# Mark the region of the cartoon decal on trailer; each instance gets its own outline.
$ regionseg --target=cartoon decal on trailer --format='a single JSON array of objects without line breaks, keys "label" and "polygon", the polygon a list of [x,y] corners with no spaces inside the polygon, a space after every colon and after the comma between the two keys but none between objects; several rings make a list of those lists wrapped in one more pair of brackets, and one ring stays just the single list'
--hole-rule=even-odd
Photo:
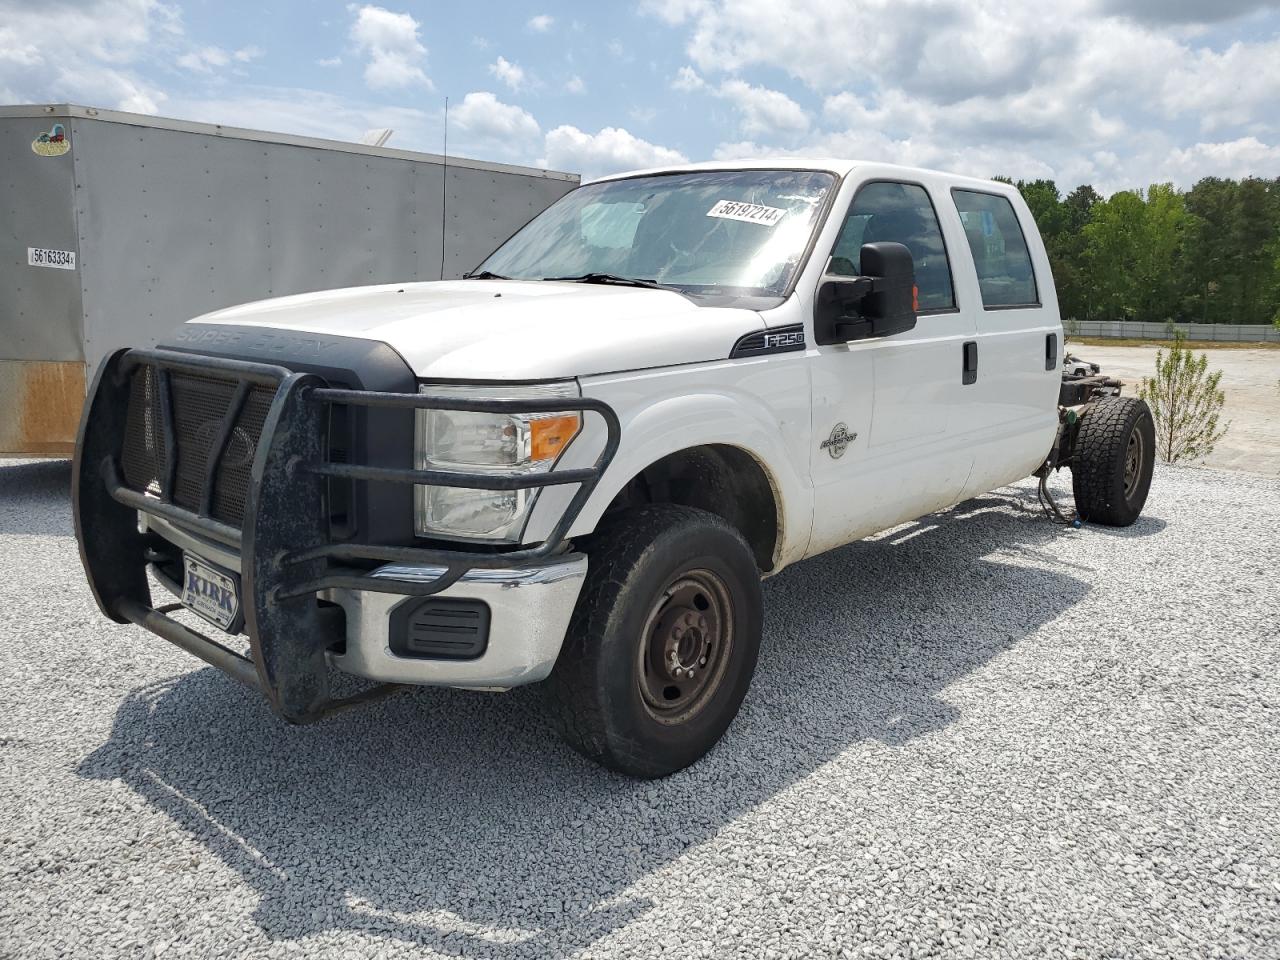
[{"label": "cartoon decal on trailer", "polygon": [[70,140],[66,137],[63,124],[54,124],[50,131],[40,134],[31,144],[32,149],[36,154],[47,157],[62,156],[71,150]]}]

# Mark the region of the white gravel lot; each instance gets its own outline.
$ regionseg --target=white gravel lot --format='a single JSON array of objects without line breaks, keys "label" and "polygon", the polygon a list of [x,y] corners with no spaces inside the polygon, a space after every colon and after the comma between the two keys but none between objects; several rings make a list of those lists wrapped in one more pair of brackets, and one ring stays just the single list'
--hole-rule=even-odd
[{"label": "white gravel lot", "polygon": [[425,689],[301,730],[280,724],[254,695],[155,637],[101,619],[82,580],[69,520],[66,464],[0,464],[0,692],[0,957],[233,957],[836,957],[841,956],[1280,957],[1280,479],[1191,469],[1160,469],[1145,518],[1131,530],[1062,529],[1040,519],[1029,484],[1009,489],[793,568],[768,583],[765,650],[742,715],[709,759],[663,782],[634,783],[579,760],[546,730],[532,690],[497,696]]}]

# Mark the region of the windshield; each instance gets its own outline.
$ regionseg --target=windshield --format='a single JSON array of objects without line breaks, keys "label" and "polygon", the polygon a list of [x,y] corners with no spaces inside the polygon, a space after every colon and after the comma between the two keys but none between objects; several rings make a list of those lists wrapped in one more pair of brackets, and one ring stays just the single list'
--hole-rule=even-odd
[{"label": "windshield", "polygon": [[478,273],[525,280],[581,277],[601,274],[656,282],[690,294],[727,294],[739,296],[782,296],[801,262],[825,195],[835,182],[834,174],[814,171],[740,170],[696,172],[631,178],[582,186],[563,197],[513,236],[477,269]]}]

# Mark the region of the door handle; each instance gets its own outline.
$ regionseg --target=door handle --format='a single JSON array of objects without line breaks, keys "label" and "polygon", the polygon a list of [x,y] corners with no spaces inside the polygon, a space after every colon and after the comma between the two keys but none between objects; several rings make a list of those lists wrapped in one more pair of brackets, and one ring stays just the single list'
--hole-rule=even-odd
[{"label": "door handle", "polygon": [[1051,333],[1046,335],[1045,356],[1045,367],[1046,371],[1053,371],[1057,366],[1057,334]]},{"label": "door handle", "polygon": [[967,385],[975,383],[977,378],[978,360],[977,341],[971,341],[963,343],[963,355],[962,384]]}]

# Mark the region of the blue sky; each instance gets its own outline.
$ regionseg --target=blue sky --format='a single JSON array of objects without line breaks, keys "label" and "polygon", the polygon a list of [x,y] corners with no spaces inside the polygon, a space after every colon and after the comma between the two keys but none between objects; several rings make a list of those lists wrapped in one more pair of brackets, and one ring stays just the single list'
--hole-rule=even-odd
[{"label": "blue sky", "polygon": [[1205,174],[1280,176],[1280,3],[1252,0],[1060,0],[1052,4],[988,0],[642,0],[637,4],[384,2],[379,4],[292,0],[0,0],[0,102],[71,102],[289,132],[355,140],[372,128],[393,127],[391,145],[438,152],[442,144],[444,98],[450,98],[450,153],[592,173],[666,162],[801,152],[889,160],[983,175],[1052,176],[1066,188],[1089,181],[1105,191],[1167,180],[1186,186]]}]

